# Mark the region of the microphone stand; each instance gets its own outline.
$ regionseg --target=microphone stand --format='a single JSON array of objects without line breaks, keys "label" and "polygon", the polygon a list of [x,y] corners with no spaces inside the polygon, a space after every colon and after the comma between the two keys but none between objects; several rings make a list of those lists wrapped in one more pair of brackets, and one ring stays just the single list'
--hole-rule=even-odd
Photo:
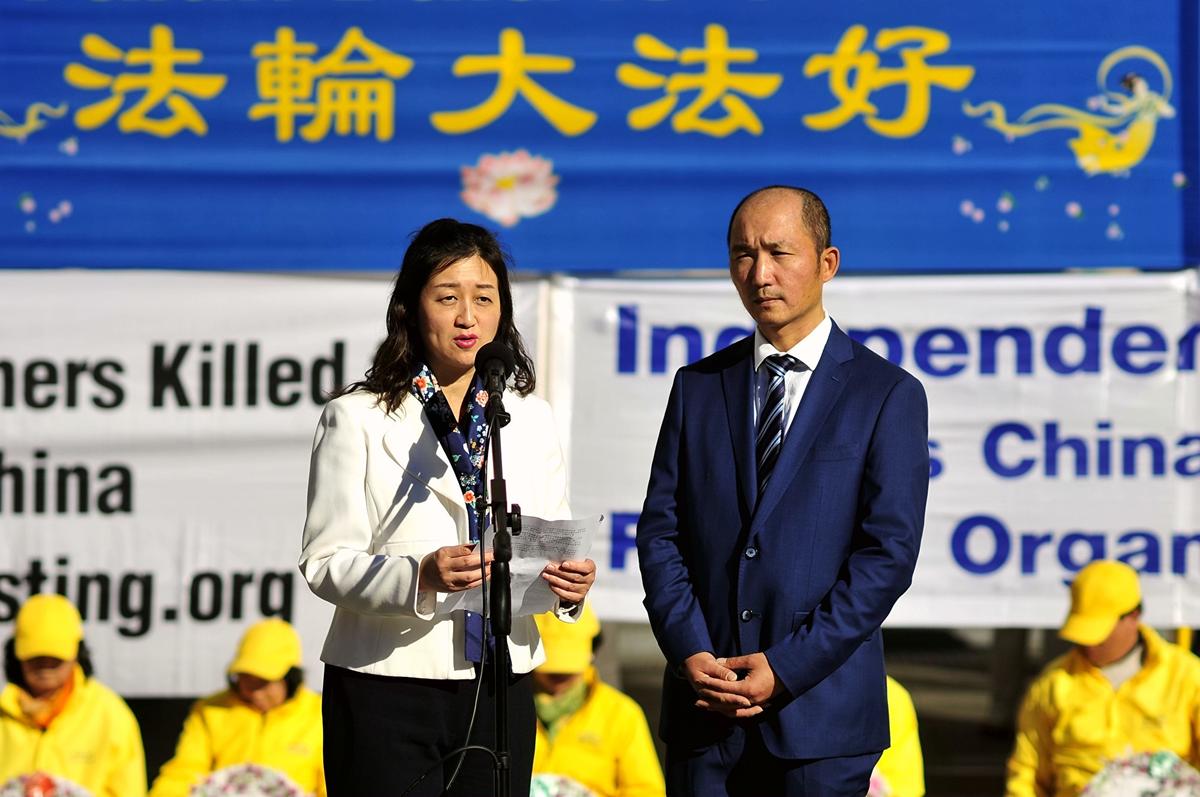
[{"label": "microphone stand", "polygon": [[493,477],[490,483],[490,492],[493,523],[493,547],[494,557],[491,568],[490,596],[492,609],[491,626],[495,645],[494,668],[495,720],[496,724],[495,793],[498,797],[509,797],[511,791],[510,776],[510,748],[508,728],[508,675],[511,668],[508,640],[511,630],[511,588],[510,565],[512,555],[511,534],[520,534],[520,508],[515,504],[509,512],[503,466],[500,429],[512,419],[504,409],[500,391],[490,393],[486,411],[489,427],[489,438]]}]

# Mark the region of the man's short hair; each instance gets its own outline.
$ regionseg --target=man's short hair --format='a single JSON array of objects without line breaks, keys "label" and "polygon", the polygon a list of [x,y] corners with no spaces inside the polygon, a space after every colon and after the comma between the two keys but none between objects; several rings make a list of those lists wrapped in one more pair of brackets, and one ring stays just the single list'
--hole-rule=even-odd
[{"label": "man's short hair", "polygon": [[790,193],[798,197],[802,204],[801,214],[807,233],[814,243],[819,254],[831,245],[831,224],[828,211],[824,203],[816,193],[801,187],[780,184],[759,188],[744,197],[737,205],[730,216],[727,232],[727,247],[731,244],[732,228],[737,215],[748,202],[761,194],[771,191],[782,191]]}]

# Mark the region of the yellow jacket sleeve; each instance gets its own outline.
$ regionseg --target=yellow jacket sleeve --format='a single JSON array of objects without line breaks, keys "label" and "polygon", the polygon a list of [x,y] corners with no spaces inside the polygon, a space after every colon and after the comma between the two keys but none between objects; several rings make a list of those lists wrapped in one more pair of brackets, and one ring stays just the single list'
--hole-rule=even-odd
[{"label": "yellow jacket sleeve", "polygon": [[628,734],[628,742],[618,761],[617,782],[617,797],[663,797],[665,793],[665,783],[649,726],[644,714],[639,706],[630,699],[627,715],[619,727],[621,733]]},{"label": "yellow jacket sleeve", "polygon": [[1018,716],[1017,732],[1013,750],[1007,764],[1006,797],[1051,797],[1054,789],[1054,778],[1049,750],[1052,722],[1045,709],[1042,697],[1045,687],[1039,682],[1035,682],[1023,700]]},{"label": "yellow jacket sleeve", "polygon": [[887,699],[891,745],[882,755],[877,765],[878,770],[886,780],[892,797],[923,797],[925,790],[923,760],[916,712],[910,695],[906,689],[889,676],[887,680]]},{"label": "yellow jacket sleeve", "polygon": [[122,701],[119,708],[122,715],[108,730],[112,740],[113,763],[109,778],[102,792],[102,797],[144,797],[146,793],[146,764],[142,738],[136,718],[126,704]]},{"label": "yellow jacket sleeve", "polygon": [[317,767],[318,771],[317,778],[317,784],[315,792],[315,797],[327,797],[326,783],[325,780],[323,764],[323,755],[318,758]]},{"label": "yellow jacket sleeve", "polygon": [[1200,769],[1200,687],[1193,693],[1192,704],[1190,711],[1193,758],[1188,762],[1195,768]]},{"label": "yellow jacket sleeve", "polygon": [[173,758],[163,765],[150,792],[150,797],[187,797],[192,787],[211,772],[214,758],[210,734],[206,726],[200,709],[201,703],[197,702],[192,708],[185,722]]}]

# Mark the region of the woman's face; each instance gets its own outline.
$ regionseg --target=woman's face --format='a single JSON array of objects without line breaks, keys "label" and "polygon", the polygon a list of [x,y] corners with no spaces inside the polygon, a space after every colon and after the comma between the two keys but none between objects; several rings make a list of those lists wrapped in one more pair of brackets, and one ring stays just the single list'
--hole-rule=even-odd
[{"label": "woman's face", "polygon": [[561,695],[584,677],[583,673],[548,673],[541,670],[534,670],[533,675],[535,692],[556,696]]},{"label": "woman's face", "polygon": [[20,665],[28,693],[36,699],[51,695],[63,687],[72,676],[75,664],[75,660],[65,660],[47,656],[40,656],[21,661]]},{"label": "woman's face", "polygon": [[495,339],[501,316],[501,304],[498,279],[490,265],[476,254],[454,263],[431,275],[420,294],[418,324],[428,363],[440,384],[451,384],[472,370],[478,349]]},{"label": "woman's face", "polygon": [[245,673],[237,673],[236,678],[236,691],[242,700],[256,710],[265,713],[283,704],[287,698],[287,686],[283,680],[269,681],[256,676]]}]

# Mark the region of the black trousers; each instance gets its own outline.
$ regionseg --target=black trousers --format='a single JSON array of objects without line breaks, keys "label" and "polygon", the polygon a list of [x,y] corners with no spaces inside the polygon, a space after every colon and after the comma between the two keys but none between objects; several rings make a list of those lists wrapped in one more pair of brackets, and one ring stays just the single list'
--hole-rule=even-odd
[{"label": "black trousers", "polygon": [[696,750],[667,745],[666,788],[668,797],[862,797],[868,793],[872,771],[881,754],[874,753],[836,758],[801,760],[778,759],[767,750],[757,726],[751,722],[734,725],[728,737],[718,743]]},{"label": "black trousers", "polygon": [[[476,685],[475,681],[432,680],[369,675],[326,664],[322,700],[325,773],[328,797],[433,797],[444,794],[459,797],[488,797],[494,794],[493,756],[481,751],[469,751],[451,790],[444,789],[460,757],[456,755],[438,764],[440,758],[465,745]],[[529,793],[536,730],[531,677],[524,675],[511,677],[508,698],[511,794],[523,797]],[[495,705],[494,682],[490,661],[484,672],[484,682],[470,744],[495,748]],[[428,769],[429,773],[411,792],[406,789]]]}]

